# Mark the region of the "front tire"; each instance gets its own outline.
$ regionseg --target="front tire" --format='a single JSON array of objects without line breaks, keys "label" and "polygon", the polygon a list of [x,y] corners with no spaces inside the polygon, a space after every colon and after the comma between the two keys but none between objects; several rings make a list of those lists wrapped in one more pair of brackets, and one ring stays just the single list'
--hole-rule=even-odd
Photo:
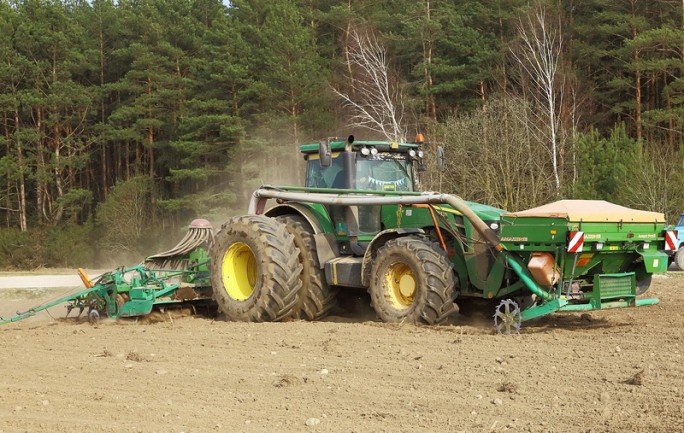
[{"label": "front tire", "polygon": [[294,308],[294,318],[309,320],[317,320],[326,316],[337,304],[337,291],[328,285],[320,266],[312,230],[307,220],[300,215],[285,215],[276,217],[278,221],[284,224],[293,236],[295,245],[299,250],[299,260],[303,267],[301,274],[302,285],[299,291],[299,302]]},{"label": "front tire", "polygon": [[277,321],[289,318],[293,315],[293,309],[298,301],[298,291],[301,285],[300,276],[302,267],[298,259],[299,252],[294,243],[293,237],[282,224],[273,219],[263,216],[249,215],[230,218],[217,234],[211,248],[212,284],[214,296],[220,309],[228,319],[236,321],[258,322]]},{"label": "front tire", "polygon": [[455,311],[453,300],[455,284],[453,269],[445,254],[435,244],[420,238],[404,237],[389,241],[378,250],[370,286],[371,303],[379,317],[384,321],[393,323],[402,322],[430,324],[438,324],[444,322],[451,313]]}]

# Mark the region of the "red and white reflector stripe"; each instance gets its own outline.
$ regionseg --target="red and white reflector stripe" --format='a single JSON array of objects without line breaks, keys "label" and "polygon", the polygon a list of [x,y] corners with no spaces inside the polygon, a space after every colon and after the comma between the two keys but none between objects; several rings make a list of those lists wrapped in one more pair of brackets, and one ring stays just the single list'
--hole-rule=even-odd
[{"label": "red and white reflector stripe", "polygon": [[580,231],[575,232],[569,232],[569,242],[567,250],[569,252],[583,252],[584,236],[584,232]]},{"label": "red and white reflector stripe", "polygon": [[677,236],[676,232],[672,231],[666,231],[665,234],[665,251],[671,251],[675,250],[677,241]]}]

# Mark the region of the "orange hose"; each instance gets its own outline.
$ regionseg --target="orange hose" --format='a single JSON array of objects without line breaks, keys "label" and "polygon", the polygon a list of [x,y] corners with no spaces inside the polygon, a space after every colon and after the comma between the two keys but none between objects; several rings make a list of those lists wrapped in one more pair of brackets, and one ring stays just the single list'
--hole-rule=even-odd
[{"label": "orange hose", "polygon": [[444,251],[447,252],[447,247],[440,228],[435,215],[433,206],[426,204],[414,204],[413,207],[420,208],[428,208],[432,218],[438,238],[441,246]]}]

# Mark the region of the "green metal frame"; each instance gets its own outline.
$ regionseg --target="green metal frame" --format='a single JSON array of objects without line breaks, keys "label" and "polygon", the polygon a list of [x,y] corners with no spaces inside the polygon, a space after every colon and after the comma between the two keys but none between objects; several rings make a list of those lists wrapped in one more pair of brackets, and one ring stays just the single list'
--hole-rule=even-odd
[{"label": "green metal frame", "polygon": [[188,301],[172,298],[181,285],[191,285],[199,295],[190,302],[210,302],[212,298],[209,271],[209,259],[204,249],[199,249],[190,254],[188,270],[172,271],[161,269],[150,269],[142,265],[119,269],[102,275],[96,281],[93,286],[23,312],[19,312],[11,318],[0,318],[0,325],[25,319],[43,310],[62,304],[67,304],[67,317],[72,310],[78,310],[80,315],[86,308],[90,315],[94,310],[98,316],[102,315],[112,318],[141,316],[149,314],[155,306],[178,305]]}]

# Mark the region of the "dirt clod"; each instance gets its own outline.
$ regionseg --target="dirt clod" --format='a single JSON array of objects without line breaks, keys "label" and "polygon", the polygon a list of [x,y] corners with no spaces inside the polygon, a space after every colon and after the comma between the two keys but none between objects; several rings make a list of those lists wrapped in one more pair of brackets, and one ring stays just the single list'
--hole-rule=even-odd
[{"label": "dirt clod", "polygon": [[126,360],[138,362],[142,362],[147,361],[147,359],[138,353],[134,351],[130,351],[132,352],[128,352],[126,356]]},{"label": "dirt clod", "polygon": [[273,382],[273,387],[280,388],[287,387],[299,384],[303,381],[294,375],[288,374],[281,376]]},{"label": "dirt clod", "polygon": [[638,372],[628,379],[623,382],[630,385],[641,386],[642,386],[644,382],[644,376],[645,370],[643,369]]},{"label": "dirt clod", "polygon": [[498,392],[517,393],[518,391],[518,386],[515,384],[511,382],[506,381],[499,385],[497,389]]}]

